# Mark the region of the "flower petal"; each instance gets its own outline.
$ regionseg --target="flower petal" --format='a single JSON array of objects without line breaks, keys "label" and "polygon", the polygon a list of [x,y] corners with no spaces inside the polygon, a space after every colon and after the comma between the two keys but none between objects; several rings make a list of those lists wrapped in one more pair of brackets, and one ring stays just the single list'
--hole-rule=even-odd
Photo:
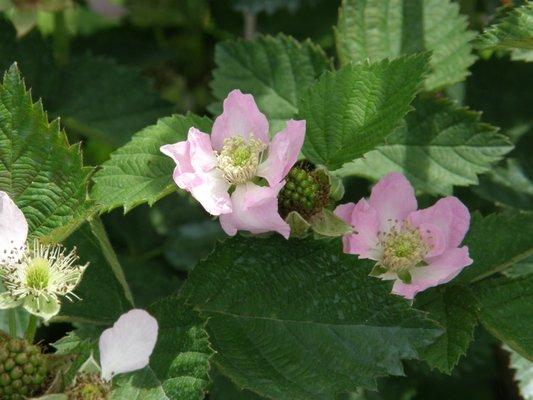
[{"label": "flower petal", "polygon": [[190,162],[195,171],[208,172],[217,166],[217,159],[213,150],[210,137],[208,134],[202,132],[195,128],[190,128],[188,134],[189,150]]},{"label": "flower petal", "polygon": [[441,255],[446,249],[446,239],[444,234],[438,227],[433,224],[429,223],[423,223],[418,226],[422,240],[431,248],[425,258],[435,257]]},{"label": "flower petal", "polygon": [[24,300],[23,306],[26,311],[37,316],[41,317],[46,322],[59,313],[60,309],[60,302],[56,297],[52,296],[43,296],[35,297],[37,296],[28,295]]},{"label": "flower petal", "polygon": [[174,160],[176,164],[173,176],[175,183],[182,189],[189,191],[195,199],[199,201],[207,212],[216,216],[233,211],[232,210],[230,197],[228,192],[229,188],[229,184],[219,171],[215,169],[216,163],[216,158],[212,149],[209,137],[208,135],[199,131],[195,128],[190,128],[188,136],[188,140],[169,145],[162,146],[160,150]]},{"label": "flower petal", "polygon": [[443,233],[446,243],[446,248],[449,249],[459,246],[468,230],[470,223],[470,214],[467,207],[456,197],[450,196],[439,200],[431,207],[411,213],[408,218],[413,226],[419,226],[425,223],[431,224],[437,227]]},{"label": "flower petal", "polygon": [[156,343],[158,334],[158,325],[156,320],[150,314],[143,310],[139,309],[134,309],[122,315],[111,328],[105,330],[100,337],[99,343],[100,357],[100,362],[102,370],[102,379],[109,381],[117,374],[129,372],[144,368],[148,363]]},{"label": "flower petal", "polygon": [[4,292],[0,294],[0,309],[8,309],[16,307],[20,305],[22,305],[23,301],[21,300],[15,300],[8,292]]},{"label": "flower petal", "polygon": [[259,110],[252,95],[248,94],[244,94],[239,90],[232,90],[223,102],[223,113],[215,119],[212,131],[211,139],[214,149],[218,151],[222,149],[225,139],[234,136],[240,136],[247,139],[252,136],[256,139],[260,140],[267,144],[269,143],[269,125],[266,117]]},{"label": "flower petal", "polygon": [[247,183],[242,185],[238,185],[231,197],[233,208],[233,212],[229,214],[220,215],[220,222],[222,227],[227,234],[231,236],[235,235],[238,230],[245,230],[257,234],[274,231],[279,233],[287,239],[290,234],[290,227],[280,216],[278,210],[278,194],[285,183],[284,181],[273,187],[266,186],[262,187],[252,183]]},{"label": "flower petal", "polygon": [[276,134],[271,143],[268,150],[268,157],[258,168],[257,175],[263,177],[269,182],[271,187],[282,181],[296,162],[305,138],[306,121],[300,120],[288,120],[284,130]]},{"label": "flower petal", "polygon": [[411,271],[412,283],[406,284],[399,280],[395,282],[392,292],[412,300],[417,293],[432,287],[449,282],[461,272],[466,266],[470,265],[473,261],[469,256],[468,249],[465,245],[462,247],[448,250],[440,256],[434,258],[429,261],[429,265],[425,267],[414,267]]},{"label": "flower petal", "polygon": [[351,254],[357,254],[361,258],[367,258],[377,260],[379,254],[378,243],[379,219],[376,210],[370,205],[366,199],[362,199],[350,209],[352,214],[348,215],[349,207],[339,206],[335,211],[336,214],[355,229],[356,233],[343,236],[343,252]]},{"label": "flower petal", "polygon": [[5,192],[0,191],[0,264],[12,261],[17,261],[27,239],[28,231],[28,223],[23,213]]},{"label": "flower petal", "polygon": [[402,174],[395,172],[391,172],[382,178],[372,189],[369,200],[369,204],[377,211],[380,223],[380,230],[387,232],[393,225],[396,220],[401,221],[405,219],[409,213],[417,210],[417,202],[413,188],[409,182]]}]

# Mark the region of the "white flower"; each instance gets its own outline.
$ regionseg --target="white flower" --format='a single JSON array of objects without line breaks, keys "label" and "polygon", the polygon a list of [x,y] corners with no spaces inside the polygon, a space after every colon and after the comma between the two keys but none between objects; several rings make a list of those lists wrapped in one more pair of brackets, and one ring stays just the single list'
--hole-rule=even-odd
[{"label": "white flower", "polygon": [[157,340],[158,332],[158,324],[154,317],[145,311],[140,309],[133,309],[120,317],[111,328],[104,331],[101,336],[99,342],[101,373],[102,379],[109,381],[118,374],[135,371],[143,368],[148,365],[150,357],[154,349]]},{"label": "white flower", "polygon": [[15,204],[5,192],[0,191],[0,266],[8,264],[17,261],[25,248],[25,244],[28,233],[28,224],[22,212]]},{"label": "white flower", "polygon": [[70,299],[75,296],[72,292],[79,282],[87,265],[77,265],[78,258],[75,249],[70,252],[60,245],[40,245],[36,239],[30,248],[25,244],[28,232],[28,224],[23,214],[8,196],[4,192],[0,192],[0,249],[2,256],[0,260],[0,274],[5,291],[0,294],[0,309],[4,309],[22,306],[30,313],[41,317],[46,321],[56,315],[60,309],[59,297],[64,296]]}]

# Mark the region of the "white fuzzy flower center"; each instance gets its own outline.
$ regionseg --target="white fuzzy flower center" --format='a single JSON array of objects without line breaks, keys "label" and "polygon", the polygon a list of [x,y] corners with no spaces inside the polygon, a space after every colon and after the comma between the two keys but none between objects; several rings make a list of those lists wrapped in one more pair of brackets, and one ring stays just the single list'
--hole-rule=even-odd
[{"label": "white fuzzy flower center", "polygon": [[399,228],[395,226],[391,228],[388,232],[380,232],[379,237],[381,247],[383,251],[380,264],[388,270],[395,273],[406,271],[415,266],[420,265],[423,261],[429,250],[429,246],[424,241],[420,233],[419,229],[412,227],[409,223],[404,223]]},{"label": "white fuzzy flower center", "polygon": [[252,138],[247,141],[243,138],[239,136],[224,139],[224,145],[221,151],[218,155],[218,169],[222,172],[224,177],[232,184],[241,184],[251,180],[256,174],[259,163],[260,165],[262,153],[266,146],[262,141]]}]

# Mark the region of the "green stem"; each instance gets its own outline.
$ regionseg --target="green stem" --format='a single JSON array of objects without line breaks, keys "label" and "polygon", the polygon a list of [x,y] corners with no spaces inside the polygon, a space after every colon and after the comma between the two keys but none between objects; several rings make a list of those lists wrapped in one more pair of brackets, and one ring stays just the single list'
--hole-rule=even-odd
[{"label": "green stem", "polygon": [[13,308],[8,310],[7,309],[8,317],[9,335],[13,338],[17,336],[17,330],[16,313],[15,308]]},{"label": "green stem", "polygon": [[33,343],[37,327],[37,323],[38,319],[35,315],[31,314],[30,315],[28,325],[25,333],[25,337],[28,342]]},{"label": "green stem", "polygon": [[58,64],[63,65],[67,63],[69,57],[70,45],[70,37],[68,29],[66,25],[65,16],[64,11],[59,11],[54,14],[54,22],[53,45],[54,55]]}]

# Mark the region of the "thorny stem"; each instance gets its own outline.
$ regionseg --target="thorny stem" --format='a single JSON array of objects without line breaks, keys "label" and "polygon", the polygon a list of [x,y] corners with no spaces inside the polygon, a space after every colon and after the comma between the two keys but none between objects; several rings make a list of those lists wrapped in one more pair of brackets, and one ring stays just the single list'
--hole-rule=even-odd
[{"label": "thorny stem", "polygon": [[255,35],[256,31],[256,15],[252,13],[249,11],[245,11],[243,12],[244,22],[244,38],[247,40],[252,40]]},{"label": "thorny stem", "polygon": [[9,334],[12,338],[17,336],[17,329],[16,314],[15,307],[11,309],[7,310],[8,318]]},{"label": "thorny stem", "polygon": [[37,327],[37,318],[35,315],[31,314],[29,319],[28,324],[25,334],[26,339],[29,343],[33,343]]},{"label": "thorny stem", "polygon": [[63,65],[67,63],[69,57],[70,43],[70,37],[68,29],[66,25],[65,16],[64,11],[59,11],[54,14],[54,27],[53,42],[54,56],[56,60],[59,65]]}]

